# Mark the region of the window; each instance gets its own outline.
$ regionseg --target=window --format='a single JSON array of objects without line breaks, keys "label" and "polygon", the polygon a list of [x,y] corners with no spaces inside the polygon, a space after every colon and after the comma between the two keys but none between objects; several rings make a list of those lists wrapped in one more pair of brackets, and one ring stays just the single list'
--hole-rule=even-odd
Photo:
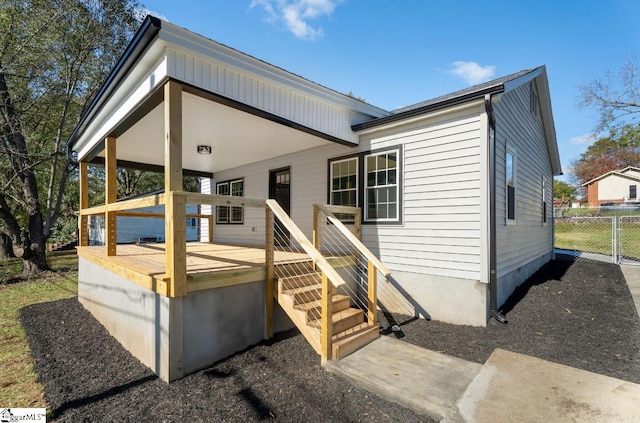
[{"label": "window", "polygon": [[367,155],[365,157],[366,174],[365,187],[365,221],[374,221],[397,220],[399,215],[398,188],[397,178],[398,168],[397,158],[398,156],[398,150],[390,152],[385,152]]},{"label": "window", "polygon": [[629,185],[629,199],[637,199],[637,185]]},{"label": "window", "polygon": [[531,82],[529,86],[530,90],[530,111],[533,115],[538,116],[539,108],[539,104],[538,97],[535,86],[533,82]]},{"label": "window", "polygon": [[186,227],[189,228],[193,228],[197,226],[197,218],[187,218],[186,221]]},{"label": "window", "polygon": [[543,226],[547,221],[547,212],[546,191],[546,180],[543,176],[542,179],[542,220]]},{"label": "window", "polygon": [[336,161],[331,163],[330,176],[331,183],[330,190],[330,202],[332,205],[357,206],[358,172],[358,157]]},{"label": "window", "polygon": [[[355,207],[361,207],[364,211],[362,218],[362,223],[402,223],[401,202],[402,146],[395,146],[387,149],[362,152],[346,157],[337,158],[329,161],[329,169],[328,202],[333,205],[341,205]],[[335,215],[340,219],[346,222],[353,222],[353,215]]]},{"label": "window", "polygon": [[[358,205],[358,157],[354,157],[346,159],[331,162],[330,167],[330,204],[355,207]],[[344,222],[353,222],[353,216],[344,214],[336,214],[336,217]]]},{"label": "window", "polygon": [[506,191],[506,211],[507,223],[510,221],[515,221],[516,215],[515,211],[516,205],[516,178],[515,180],[516,172],[515,165],[516,167],[515,155],[513,151],[507,149],[505,157],[505,169]]},{"label": "window", "polygon": [[[216,223],[226,223],[239,224],[243,223],[244,209],[241,207],[217,206],[216,209]],[[216,192],[218,195],[243,196],[243,179],[221,182],[216,185]]]}]

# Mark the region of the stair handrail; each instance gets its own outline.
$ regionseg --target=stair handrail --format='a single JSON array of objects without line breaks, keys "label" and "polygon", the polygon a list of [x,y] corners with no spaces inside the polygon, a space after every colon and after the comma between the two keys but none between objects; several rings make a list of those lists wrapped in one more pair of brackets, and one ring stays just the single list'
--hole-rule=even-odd
[{"label": "stair handrail", "polygon": [[266,201],[266,206],[271,209],[274,214],[288,231],[297,243],[314,262],[318,269],[325,274],[334,287],[339,287],[347,284],[343,279],[320,252],[316,249],[302,231],[274,199],[265,200]]},{"label": "stair handrail", "polygon": [[370,262],[387,278],[391,273],[391,271],[364,245],[333,213],[326,205],[318,204],[314,204],[313,207],[322,212],[341,234],[346,237],[348,241],[352,243],[357,250],[361,254]]}]

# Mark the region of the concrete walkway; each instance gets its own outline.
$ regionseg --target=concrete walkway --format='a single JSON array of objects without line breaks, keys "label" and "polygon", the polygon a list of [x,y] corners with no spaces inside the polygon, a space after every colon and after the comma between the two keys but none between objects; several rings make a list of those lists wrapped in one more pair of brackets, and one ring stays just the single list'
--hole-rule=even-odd
[{"label": "concrete walkway", "polygon": [[[524,355],[496,349],[485,363],[481,365],[424,349],[389,337],[383,336],[340,361],[326,363],[325,368],[384,398],[398,403],[422,415],[426,415],[443,422],[640,422],[640,385]],[[640,316],[640,266],[621,266],[621,267]]]},{"label": "concrete walkway", "polygon": [[635,304],[638,316],[640,319],[640,266],[634,265],[620,265],[621,270],[624,276],[633,299]]}]

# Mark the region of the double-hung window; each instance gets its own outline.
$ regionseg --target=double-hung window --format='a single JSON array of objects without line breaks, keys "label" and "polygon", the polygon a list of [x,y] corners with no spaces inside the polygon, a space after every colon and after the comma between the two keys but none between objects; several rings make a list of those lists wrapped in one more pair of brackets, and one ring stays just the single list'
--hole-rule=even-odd
[{"label": "double-hung window", "polygon": [[637,199],[637,185],[629,185],[629,199]]},{"label": "double-hung window", "polygon": [[[329,161],[329,204],[356,207],[363,207],[363,223],[401,223],[401,161],[402,151],[401,146],[395,146],[387,149],[371,151],[358,153],[352,156],[334,159]],[[348,220],[349,216],[338,216],[339,218]]]},{"label": "double-hung window", "polygon": [[[330,204],[354,207],[358,206],[358,172],[359,157],[353,157],[331,162],[330,167]],[[352,220],[350,216],[341,214],[336,216],[343,221]]]},{"label": "double-hung window", "polygon": [[365,158],[366,176],[365,181],[365,221],[398,221],[399,211],[398,158],[398,150],[394,150],[366,155]]},{"label": "double-hung window", "polygon": [[[243,223],[244,209],[241,207],[217,206],[216,209],[216,223],[225,224],[223,223],[239,224]],[[221,182],[216,185],[216,193],[219,195],[226,195],[242,197],[244,195],[243,188],[243,179],[234,180]]]}]

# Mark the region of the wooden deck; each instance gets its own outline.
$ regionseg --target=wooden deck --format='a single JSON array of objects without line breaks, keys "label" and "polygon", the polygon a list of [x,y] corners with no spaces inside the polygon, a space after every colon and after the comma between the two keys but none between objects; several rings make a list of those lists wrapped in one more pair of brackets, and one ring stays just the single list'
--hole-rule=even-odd
[{"label": "wooden deck", "polygon": [[[264,248],[195,242],[186,243],[187,293],[201,290],[266,280],[265,252]],[[165,243],[151,243],[149,244],[127,244],[117,245],[117,256],[107,256],[105,246],[88,246],[78,247],[78,255],[127,279],[163,295],[167,295],[167,283],[169,279],[165,270]],[[298,261],[310,261],[306,254],[284,251],[275,251],[274,265],[287,264]]]}]

